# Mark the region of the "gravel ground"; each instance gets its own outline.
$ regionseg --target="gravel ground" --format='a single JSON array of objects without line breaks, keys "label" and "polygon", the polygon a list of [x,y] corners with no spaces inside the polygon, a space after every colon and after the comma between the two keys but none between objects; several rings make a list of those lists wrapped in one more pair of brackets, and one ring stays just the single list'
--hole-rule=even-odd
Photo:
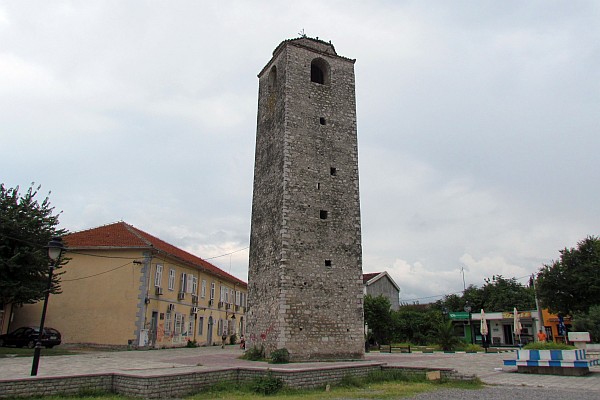
[{"label": "gravel ground", "polygon": [[570,399],[585,400],[598,400],[598,392],[592,392],[549,389],[526,387],[498,386],[487,386],[482,389],[447,389],[433,392],[423,393],[419,395],[402,399],[427,400],[477,400],[481,399],[488,400],[513,400],[517,399],[538,400],[566,400]]}]

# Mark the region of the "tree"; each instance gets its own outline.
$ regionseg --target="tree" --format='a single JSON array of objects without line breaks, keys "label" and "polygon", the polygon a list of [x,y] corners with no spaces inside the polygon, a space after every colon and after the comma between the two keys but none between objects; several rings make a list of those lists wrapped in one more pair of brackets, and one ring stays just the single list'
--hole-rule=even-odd
[{"label": "tree", "polygon": [[560,259],[555,261],[548,265],[544,265],[537,276],[536,286],[538,297],[545,307],[548,307],[551,312],[568,314],[579,313],[587,313],[591,306],[600,304],[600,237],[589,236],[580,242],[579,241],[576,248],[566,248],[560,251]]},{"label": "tree", "polygon": [[536,309],[535,300],[535,295],[533,287],[527,287],[517,281],[514,277],[509,279],[505,278],[501,275],[496,275],[491,278],[486,278],[484,286],[481,289],[481,296],[483,300],[480,308],[490,312],[497,312],[511,310],[515,307],[520,310]]},{"label": "tree", "polygon": [[600,305],[595,305],[590,307],[588,313],[576,313],[573,317],[573,323],[575,331],[584,332],[589,332],[592,343],[600,343]]},{"label": "tree", "polygon": [[486,278],[484,286],[480,288],[474,285],[469,285],[460,297],[455,294],[445,296],[444,299],[436,302],[436,307],[441,310],[444,306],[450,311],[462,311],[466,303],[468,302],[473,312],[479,312],[480,309],[490,312],[498,312],[511,310],[515,307],[522,310],[529,309],[535,309],[535,297],[533,287],[528,287],[518,282],[515,277],[507,279],[500,275],[496,275],[491,278]]},{"label": "tree", "polygon": [[393,325],[390,300],[386,297],[382,295],[375,297],[367,294],[364,299],[364,317],[369,329],[372,331],[372,338],[379,344],[389,343]]},{"label": "tree", "polygon": [[433,333],[433,338],[436,343],[445,351],[451,351],[455,348],[464,343],[456,334],[454,330],[454,324],[450,321],[445,321],[443,322],[439,322],[435,327]]},{"label": "tree", "polygon": [[[24,195],[19,194],[19,187],[11,188],[6,188],[4,184],[0,184],[0,304],[19,304],[32,303],[43,299],[47,286],[49,260],[45,247],[52,237],[65,235],[66,230],[57,228],[59,223],[58,215],[54,215],[54,208],[50,204],[48,196],[40,203],[36,200],[40,186],[34,189],[33,183]],[[54,274],[51,293],[60,293],[60,274]]]},{"label": "tree", "polygon": [[431,334],[435,327],[442,319],[442,315],[440,311],[434,308],[427,306],[406,305],[400,307],[399,311],[392,311],[393,328],[392,337],[395,342],[408,342],[420,345],[425,345],[429,342]]}]

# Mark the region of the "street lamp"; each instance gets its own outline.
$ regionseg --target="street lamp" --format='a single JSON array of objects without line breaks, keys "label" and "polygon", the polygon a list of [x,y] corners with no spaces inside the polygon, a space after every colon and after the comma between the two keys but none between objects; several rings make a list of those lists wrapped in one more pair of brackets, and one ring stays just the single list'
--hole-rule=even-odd
[{"label": "street lamp", "polygon": [[472,326],[471,321],[471,313],[472,309],[468,301],[467,301],[464,307],[464,311],[468,313],[468,321],[471,340],[472,345],[474,342]]},{"label": "street lamp", "polygon": [[34,354],[31,372],[31,376],[36,376],[37,374],[42,345],[42,337],[44,329],[45,318],[47,309],[47,305],[52,285],[53,270],[59,266],[61,256],[64,249],[61,237],[55,237],[47,244],[49,258],[53,261],[49,264],[48,282],[47,289],[46,289],[38,335],[34,351]]},{"label": "street lamp", "polygon": [[449,312],[449,309],[448,308],[444,306],[443,308],[442,306],[442,310],[443,318],[444,322],[446,322]]}]

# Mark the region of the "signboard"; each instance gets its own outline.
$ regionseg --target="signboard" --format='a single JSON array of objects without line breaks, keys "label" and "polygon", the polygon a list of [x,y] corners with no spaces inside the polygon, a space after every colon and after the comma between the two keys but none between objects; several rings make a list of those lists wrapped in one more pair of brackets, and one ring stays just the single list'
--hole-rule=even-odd
[{"label": "signboard", "polygon": [[449,312],[449,315],[450,319],[469,319],[469,313],[465,312]]},{"label": "signboard", "polygon": [[[524,311],[522,312],[518,312],[519,317],[522,318],[531,318],[531,312],[529,311]],[[504,312],[503,311],[502,316],[505,319],[509,319],[514,318],[514,313],[512,312]]]},{"label": "signboard", "polygon": [[589,332],[568,332],[568,340],[572,342],[590,342],[590,336]]}]

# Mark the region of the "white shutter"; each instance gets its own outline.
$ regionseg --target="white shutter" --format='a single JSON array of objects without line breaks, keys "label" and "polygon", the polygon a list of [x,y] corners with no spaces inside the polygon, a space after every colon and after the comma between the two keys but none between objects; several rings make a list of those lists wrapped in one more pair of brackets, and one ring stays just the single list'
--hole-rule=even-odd
[{"label": "white shutter", "polygon": [[181,275],[180,288],[180,292],[185,292],[186,284],[186,273],[182,273]]}]

